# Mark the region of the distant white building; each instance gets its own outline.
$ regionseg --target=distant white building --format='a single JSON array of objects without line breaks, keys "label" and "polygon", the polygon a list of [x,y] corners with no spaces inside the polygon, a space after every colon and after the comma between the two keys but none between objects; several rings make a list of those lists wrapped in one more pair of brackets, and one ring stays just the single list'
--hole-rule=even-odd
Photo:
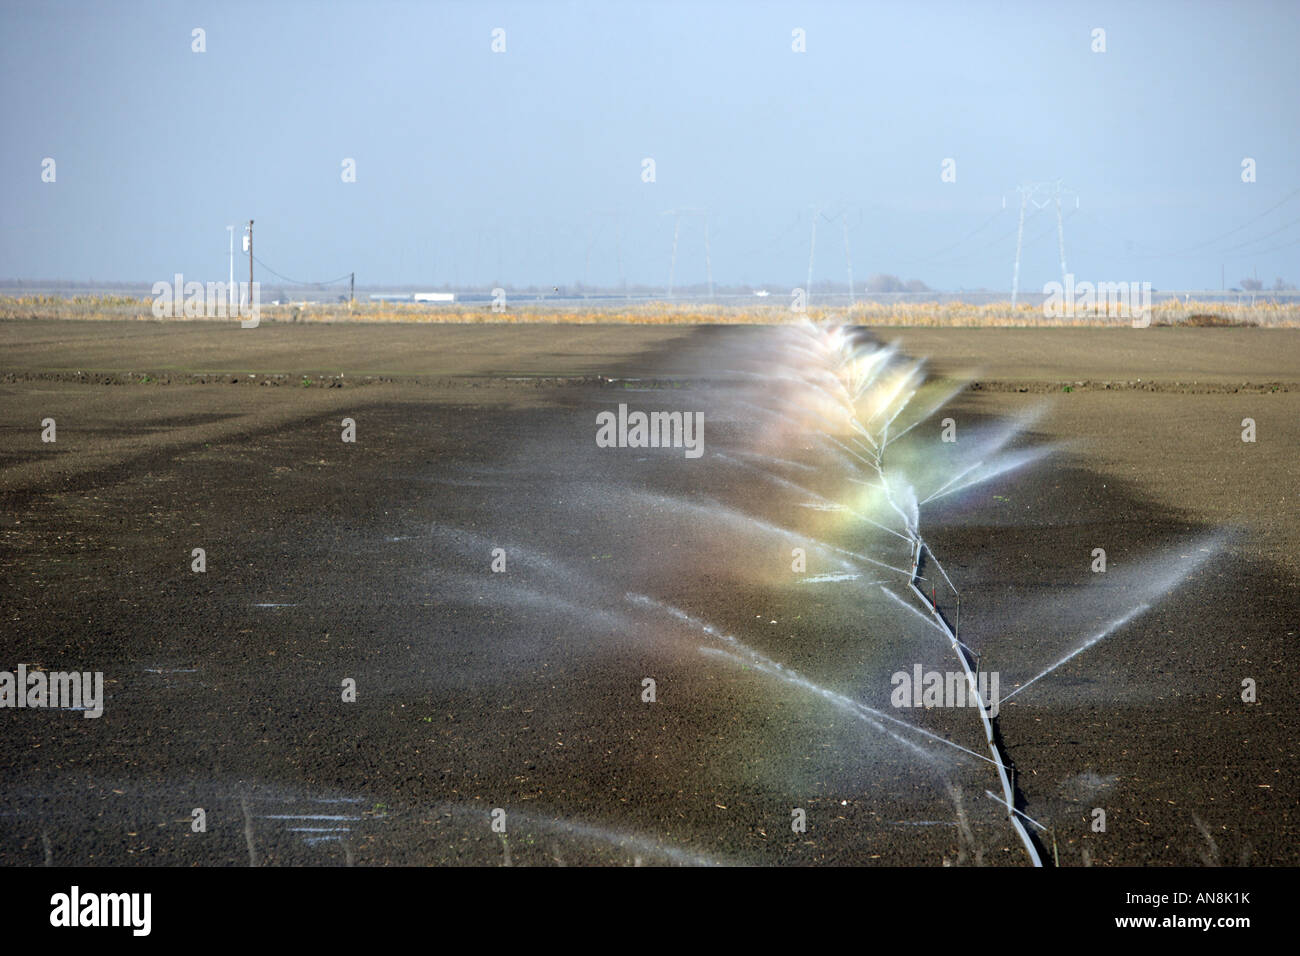
[{"label": "distant white building", "polygon": [[429,293],[401,294],[371,294],[369,298],[373,301],[392,302],[440,303],[453,303],[455,299],[455,293]]}]

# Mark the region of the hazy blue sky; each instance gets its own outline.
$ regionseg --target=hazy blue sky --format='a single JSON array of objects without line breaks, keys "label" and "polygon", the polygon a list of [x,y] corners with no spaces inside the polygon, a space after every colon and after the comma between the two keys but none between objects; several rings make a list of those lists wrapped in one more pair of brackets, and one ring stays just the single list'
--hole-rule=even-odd
[{"label": "hazy blue sky", "polygon": [[[0,15],[2,278],[146,279],[226,277],[228,224],[255,218],[257,258],[290,278],[325,279],[355,270],[359,283],[600,283],[632,282],[663,285],[668,279],[674,208],[708,209],[714,281],[803,285],[807,270],[813,205],[824,207],[817,234],[816,279],[845,279],[843,216],[847,218],[854,276],[892,272],[941,288],[1010,287],[1018,182],[1062,179],[1080,200],[1066,199],[1065,239],[1069,270],[1083,280],[1149,280],[1159,288],[1218,288],[1222,262],[1230,285],[1249,273],[1300,281],[1300,2],[940,3],[523,3],[221,2],[207,3],[5,3]],[[1043,208],[1027,223],[1022,288],[1038,287],[1059,274],[1053,211]],[[702,223],[683,220],[677,285],[705,279]],[[1243,157],[1257,161],[1257,183],[1241,182]],[[193,27],[206,30],[206,53],[191,52]],[[642,183],[642,158],[655,159],[657,182]],[[41,182],[43,158],[56,160],[57,182]],[[956,183],[941,182],[941,162],[956,159]],[[1092,29],[1106,30],[1106,53],[1092,53]],[[356,159],[357,182],[341,181],[343,159]],[[495,27],[506,30],[506,53],[490,50]],[[806,30],[806,53],[792,51],[793,29]]]}]

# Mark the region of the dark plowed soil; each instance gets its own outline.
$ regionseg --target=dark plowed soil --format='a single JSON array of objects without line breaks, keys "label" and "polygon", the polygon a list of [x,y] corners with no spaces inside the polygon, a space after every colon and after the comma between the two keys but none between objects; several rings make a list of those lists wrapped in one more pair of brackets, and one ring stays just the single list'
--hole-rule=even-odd
[{"label": "dark plowed soil", "polygon": [[[0,864],[335,864],[1024,864],[1027,857],[987,796],[997,777],[975,759],[938,777],[832,706],[720,659],[706,642],[631,609],[625,591],[659,595],[816,681],[862,700],[879,693],[852,683],[853,666],[898,635],[879,633],[841,593],[778,586],[743,573],[755,555],[721,537],[706,557],[610,490],[644,478],[662,495],[700,496],[773,521],[786,519],[771,487],[719,463],[599,455],[592,441],[596,411],[669,394],[710,414],[710,396],[731,386],[724,356],[743,328],[336,326],[238,328],[210,324],[8,322],[0,330],[0,668],[103,671],[105,714],[0,709]],[[1300,443],[1300,332],[1210,329],[885,331],[948,378],[970,369],[980,383],[947,407],[961,430],[1017,414],[1052,397],[1025,442],[1058,445],[1054,455],[925,513],[929,541],[963,591],[961,632],[1003,676],[1002,695],[1142,604],[1149,607],[1002,706],[1000,725],[1026,814],[1048,827],[1040,841],[1064,865],[1296,864],[1300,859],[1297,466]],[[975,724],[940,714],[934,728],[978,748]],[[1188,553],[1205,555],[1192,573],[1165,581],[1163,568]],[[1090,570],[1096,547],[1108,554],[1105,574]],[[505,549],[506,572],[491,572],[494,547]],[[794,809],[806,811],[807,832],[791,831]],[[57,441],[41,441],[46,418],[57,421]],[[644,678],[656,681],[657,702],[642,700]],[[1256,442],[1242,442],[1243,419],[1255,421]],[[192,571],[193,549],[205,550],[206,571]]]}]

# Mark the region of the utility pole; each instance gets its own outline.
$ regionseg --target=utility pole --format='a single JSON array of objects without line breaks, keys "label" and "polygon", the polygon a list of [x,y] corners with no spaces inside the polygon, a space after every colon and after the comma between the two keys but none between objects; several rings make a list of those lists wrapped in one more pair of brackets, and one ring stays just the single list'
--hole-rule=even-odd
[{"label": "utility pole", "polygon": [[236,306],[235,297],[235,290],[233,276],[233,225],[227,225],[229,241],[229,261],[228,304],[233,312]]},{"label": "utility pole", "polygon": [[586,290],[589,284],[589,277],[592,252],[595,240],[595,227],[593,222],[589,216],[588,232],[584,270],[583,276],[584,298],[586,297]]},{"label": "utility pole", "polygon": [[622,235],[621,226],[621,220],[619,214],[615,211],[615,233],[617,266],[619,275],[619,282],[624,292],[626,298],[630,298],[628,291],[621,249],[621,239]]},{"label": "utility pole", "polygon": [[1023,232],[1025,208],[1029,193],[1024,187],[1017,187],[1021,193],[1021,200],[1018,225],[1016,252],[1013,273],[1013,282],[1011,296],[1011,307],[1015,308],[1017,301],[1019,276],[1023,243]]},{"label": "utility pole", "polygon": [[817,220],[820,215],[821,211],[820,207],[812,206],[812,226],[810,242],[810,251],[806,285],[805,290],[805,302],[810,304],[812,295],[811,286],[812,286]]},{"label": "utility pole", "polygon": [[708,214],[707,211],[703,213],[704,219],[704,236],[705,248],[706,274],[708,286],[708,297],[710,302],[712,302],[714,291],[712,274],[711,269],[711,258],[709,238],[709,229]]},{"label": "utility pole", "polygon": [[674,231],[668,290],[668,298],[672,297],[675,274],[675,266],[678,248],[680,231],[680,224],[683,216],[700,217],[703,221],[706,274],[708,286],[708,295],[711,300],[714,292],[711,268],[711,254],[708,221],[708,214],[707,210],[682,208],[667,210],[661,214],[674,216]]},{"label": "utility pole", "polygon": [[842,214],[842,220],[846,263],[848,278],[850,306],[855,305],[855,296],[849,244],[847,218],[847,212]]},{"label": "utility pole", "polygon": [[672,298],[674,278],[679,236],[681,214],[673,209],[672,213],[675,217],[674,222],[674,230],[667,295],[670,300]]},{"label": "utility pole", "polygon": [[248,289],[250,298],[250,307],[252,302],[253,288],[253,220],[250,218],[248,225],[249,278],[249,285]]},{"label": "utility pole", "polygon": [[355,271],[350,274],[350,289],[349,304],[351,309],[355,299]]},{"label": "utility pole", "polygon": [[627,293],[627,288],[621,245],[622,236],[620,211],[616,210],[594,211],[588,214],[588,234],[586,250],[586,263],[584,273],[584,285],[589,281],[592,252],[599,238],[606,219],[611,219],[613,224],[616,260],[618,275],[618,288],[622,289],[626,297],[630,297]]},{"label": "utility pole", "polygon": [[1057,218],[1059,255],[1063,287],[1067,270],[1063,234],[1063,221],[1061,205],[1060,193],[1058,189],[1055,196],[1055,202]]}]

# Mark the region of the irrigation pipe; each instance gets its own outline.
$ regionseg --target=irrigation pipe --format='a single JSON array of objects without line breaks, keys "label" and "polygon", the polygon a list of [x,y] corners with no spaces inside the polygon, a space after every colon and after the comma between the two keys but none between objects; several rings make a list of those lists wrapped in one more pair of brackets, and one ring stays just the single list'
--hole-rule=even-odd
[{"label": "irrigation pipe", "polygon": [[[1043,865],[1032,838],[1018,817],[1013,789],[1005,758],[996,740],[989,704],[978,691],[978,681],[962,644],[939,611],[935,599],[927,597],[916,583],[923,579],[918,573],[923,556],[931,551],[904,510],[895,502],[884,474],[882,457],[889,427],[916,391],[912,391],[885,424],[879,446],[873,439],[872,444],[879,449],[874,455],[875,460],[861,459],[876,471],[889,504],[900,516],[911,545],[911,568],[908,586],[929,612],[950,643],[950,648],[961,663],[970,692],[980,704],[980,715],[987,747],[998,772],[1003,795],[999,801],[1007,811],[1007,820],[1018,835],[1035,868]],[[893,389],[888,401],[871,416],[874,420],[900,396],[917,371],[916,365]],[[856,417],[856,408],[852,408],[851,418],[860,433],[870,435],[869,429]],[[960,595],[936,558],[932,558],[960,602]],[[882,362],[871,377],[872,382],[887,363]],[[948,482],[945,488],[964,476],[965,472]]]}]

